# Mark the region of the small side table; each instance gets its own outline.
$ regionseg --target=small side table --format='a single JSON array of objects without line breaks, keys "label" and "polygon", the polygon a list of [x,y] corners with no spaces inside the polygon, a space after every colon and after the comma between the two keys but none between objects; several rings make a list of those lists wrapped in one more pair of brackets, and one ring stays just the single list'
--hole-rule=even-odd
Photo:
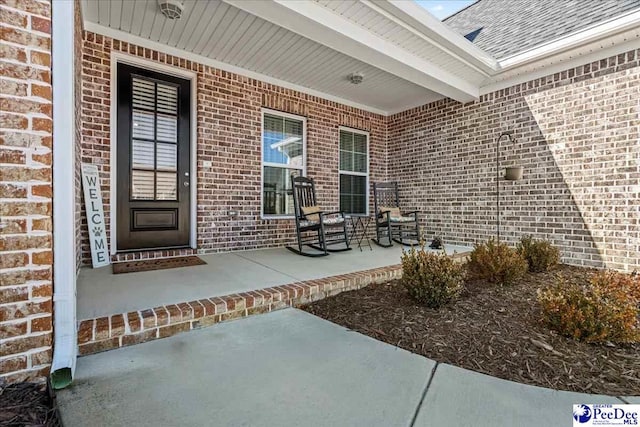
[{"label": "small side table", "polygon": [[371,217],[367,215],[345,215],[345,217],[351,225],[351,229],[348,240],[351,246],[352,241],[356,240],[358,248],[362,251],[363,246],[368,246],[372,252],[372,247],[367,236],[371,220]]}]

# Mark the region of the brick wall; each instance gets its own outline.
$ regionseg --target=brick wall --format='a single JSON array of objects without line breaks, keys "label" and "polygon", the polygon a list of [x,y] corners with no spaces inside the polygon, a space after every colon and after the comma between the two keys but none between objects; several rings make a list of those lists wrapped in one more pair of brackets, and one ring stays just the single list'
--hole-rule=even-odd
[{"label": "brick wall", "polygon": [[[463,104],[444,99],[388,118],[81,31],[77,14],[77,72],[77,159],[100,165],[107,218],[109,214],[110,154],[110,52],[115,50],[197,72],[198,246],[201,253],[283,245],[292,241],[292,221],[260,220],[260,114],[263,106],[308,116],[308,175],[317,179],[321,204],[331,209],[338,207],[338,127],[342,125],[370,130],[371,181],[390,178],[400,181],[403,207],[421,209],[428,238],[437,233],[450,243],[472,243],[495,235],[495,140],[502,130],[514,130],[518,139],[515,145],[504,144],[501,166],[517,163],[526,169],[522,182],[501,182],[503,237],[513,244],[523,233],[551,239],[562,248],[566,263],[631,270],[640,267],[640,183],[640,79],[637,50],[483,96],[479,101]],[[49,372],[52,353],[52,227],[50,3],[43,0],[2,0],[0,12],[0,381],[42,380]],[[89,260],[86,222],[81,213],[81,194],[77,191],[76,239],[82,250],[77,262]],[[228,218],[227,211],[238,210],[238,218]],[[204,161],[212,161],[212,168],[204,168]]]},{"label": "brick wall", "polygon": [[461,104],[451,100],[442,100],[397,114],[389,118],[389,175],[400,182],[404,206],[424,212],[424,224],[428,239],[440,234],[448,243],[473,243],[496,235],[495,151],[497,138],[501,131],[514,130],[517,141],[514,146],[503,140],[501,168],[515,163],[524,166],[524,179],[516,182],[501,182],[502,234],[511,244],[525,234],[553,240],[562,250],[564,261],[572,264],[613,268],[628,271],[640,268],[640,83],[639,50],[622,54],[483,96],[476,102]]},{"label": "brick wall", "polygon": [[75,236],[76,258],[76,270],[78,270],[82,264],[82,251],[80,250],[82,243],[82,219],[81,215],[82,203],[81,171],[82,153],[82,137],[81,133],[82,125],[82,98],[81,87],[83,27],[81,11],[81,2],[78,0],[74,0],[74,27],[75,31],[74,36],[74,61],[75,83],[74,91],[75,111],[75,142],[74,148],[75,166]]},{"label": "brick wall", "polygon": [[[198,188],[197,215],[198,251],[212,252],[280,246],[293,241],[293,220],[260,220],[261,142],[261,108],[266,107],[307,116],[307,174],[317,180],[317,189],[322,206],[331,209],[338,209],[338,128],[342,125],[370,130],[370,158],[371,180],[383,179],[385,169],[386,118],[381,116],[273,85],[146,49],[85,31],[83,50],[82,91],[82,161],[96,163],[100,167],[105,215],[108,223],[112,208],[109,198],[111,163],[110,165],[110,55],[112,50],[126,53],[158,62],[197,72],[197,144]],[[82,252],[84,261],[90,263],[90,258],[85,219],[83,218]],[[236,210],[239,214],[235,219],[228,216],[228,210]],[[212,168],[204,168],[204,161],[212,162]],[[160,255],[170,255],[174,252],[162,251]],[[152,257],[155,253],[144,253],[144,257]]]},{"label": "brick wall", "polygon": [[24,0],[1,0],[0,5],[0,381],[42,380],[49,372],[52,354],[52,199],[52,121],[50,53],[50,18],[51,8],[48,1]]},{"label": "brick wall", "polygon": [[[631,270],[639,266],[640,237],[638,229],[638,52],[630,52],[483,96],[479,101],[465,104],[445,99],[388,117],[383,117],[332,102],[85,32],[83,45],[82,104],[83,160],[101,166],[105,214],[109,217],[110,151],[110,52],[114,50],[197,72],[198,194],[198,251],[205,252],[240,250],[283,245],[293,240],[291,220],[260,220],[260,111],[263,106],[308,116],[308,174],[316,178],[323,206],[337,208],[337,127],[342,125],[371,130],[371,182],[389,177],[400,182],[403,205],[421,210],[428,239],[438,234],[451,243],[470,244],[496,235],[495,140],[502,130],[514,130],[518,141],[512,146],[503,141],[501,169],[514,162],[525,166],[525,178],[518,182],[501,182],[502,236],[512,244],[524,233],[552,240],[562,248],[565,263]],[[86,230],[82,237],[83,262],[90,262]],[[146,252],[138,257],[168,256],[184,252]],[[227,217],[229,209],[240,212],[237,218]],[[204,161],[212,161],[212,168],[203,168]]]}]

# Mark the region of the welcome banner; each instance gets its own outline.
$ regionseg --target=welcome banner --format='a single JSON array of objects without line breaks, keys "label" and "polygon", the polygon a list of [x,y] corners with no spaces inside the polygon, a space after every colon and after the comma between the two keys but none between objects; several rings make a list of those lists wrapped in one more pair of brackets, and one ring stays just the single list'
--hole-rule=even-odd
[{"label": "welcome banner", "polygon": [[82,166],[82,176],[84,197],[92,257],[92,262],[93,268],[105,266],[110,264],[109,250],[108,249],[104,216],[98,169],[96,165],[83,163]]}]

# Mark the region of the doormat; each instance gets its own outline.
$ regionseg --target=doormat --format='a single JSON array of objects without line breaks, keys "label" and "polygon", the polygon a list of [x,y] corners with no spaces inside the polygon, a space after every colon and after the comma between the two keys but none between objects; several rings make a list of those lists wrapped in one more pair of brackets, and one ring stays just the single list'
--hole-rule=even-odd
[{"label": "doormat", "polygon": [[197,256],[187,256],[181,257],[143,260],[122,262],[112,264],[113,268],[113,274],[118,274],[136,272],[159,270],[193,266],[206,264],[207,263]]}]

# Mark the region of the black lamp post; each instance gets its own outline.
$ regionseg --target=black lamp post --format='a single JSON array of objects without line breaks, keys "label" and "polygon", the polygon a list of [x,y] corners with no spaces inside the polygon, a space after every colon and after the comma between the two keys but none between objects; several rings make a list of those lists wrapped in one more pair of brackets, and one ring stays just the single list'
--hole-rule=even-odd
[{"label": "black lamp post", "polygon": [[[512,131],[507,131],[501,133],[497,140],[496,155],[496,186],[497,194],[496,198],[497,226],[497,241],[500,242],[500,142],[503,137],[507,136],[512,144],[516,142]],[[523,166],[512,166],[506,168],[505,172],[504,179],[510,181],[516,181],[521,179],[523,175]]]}]

